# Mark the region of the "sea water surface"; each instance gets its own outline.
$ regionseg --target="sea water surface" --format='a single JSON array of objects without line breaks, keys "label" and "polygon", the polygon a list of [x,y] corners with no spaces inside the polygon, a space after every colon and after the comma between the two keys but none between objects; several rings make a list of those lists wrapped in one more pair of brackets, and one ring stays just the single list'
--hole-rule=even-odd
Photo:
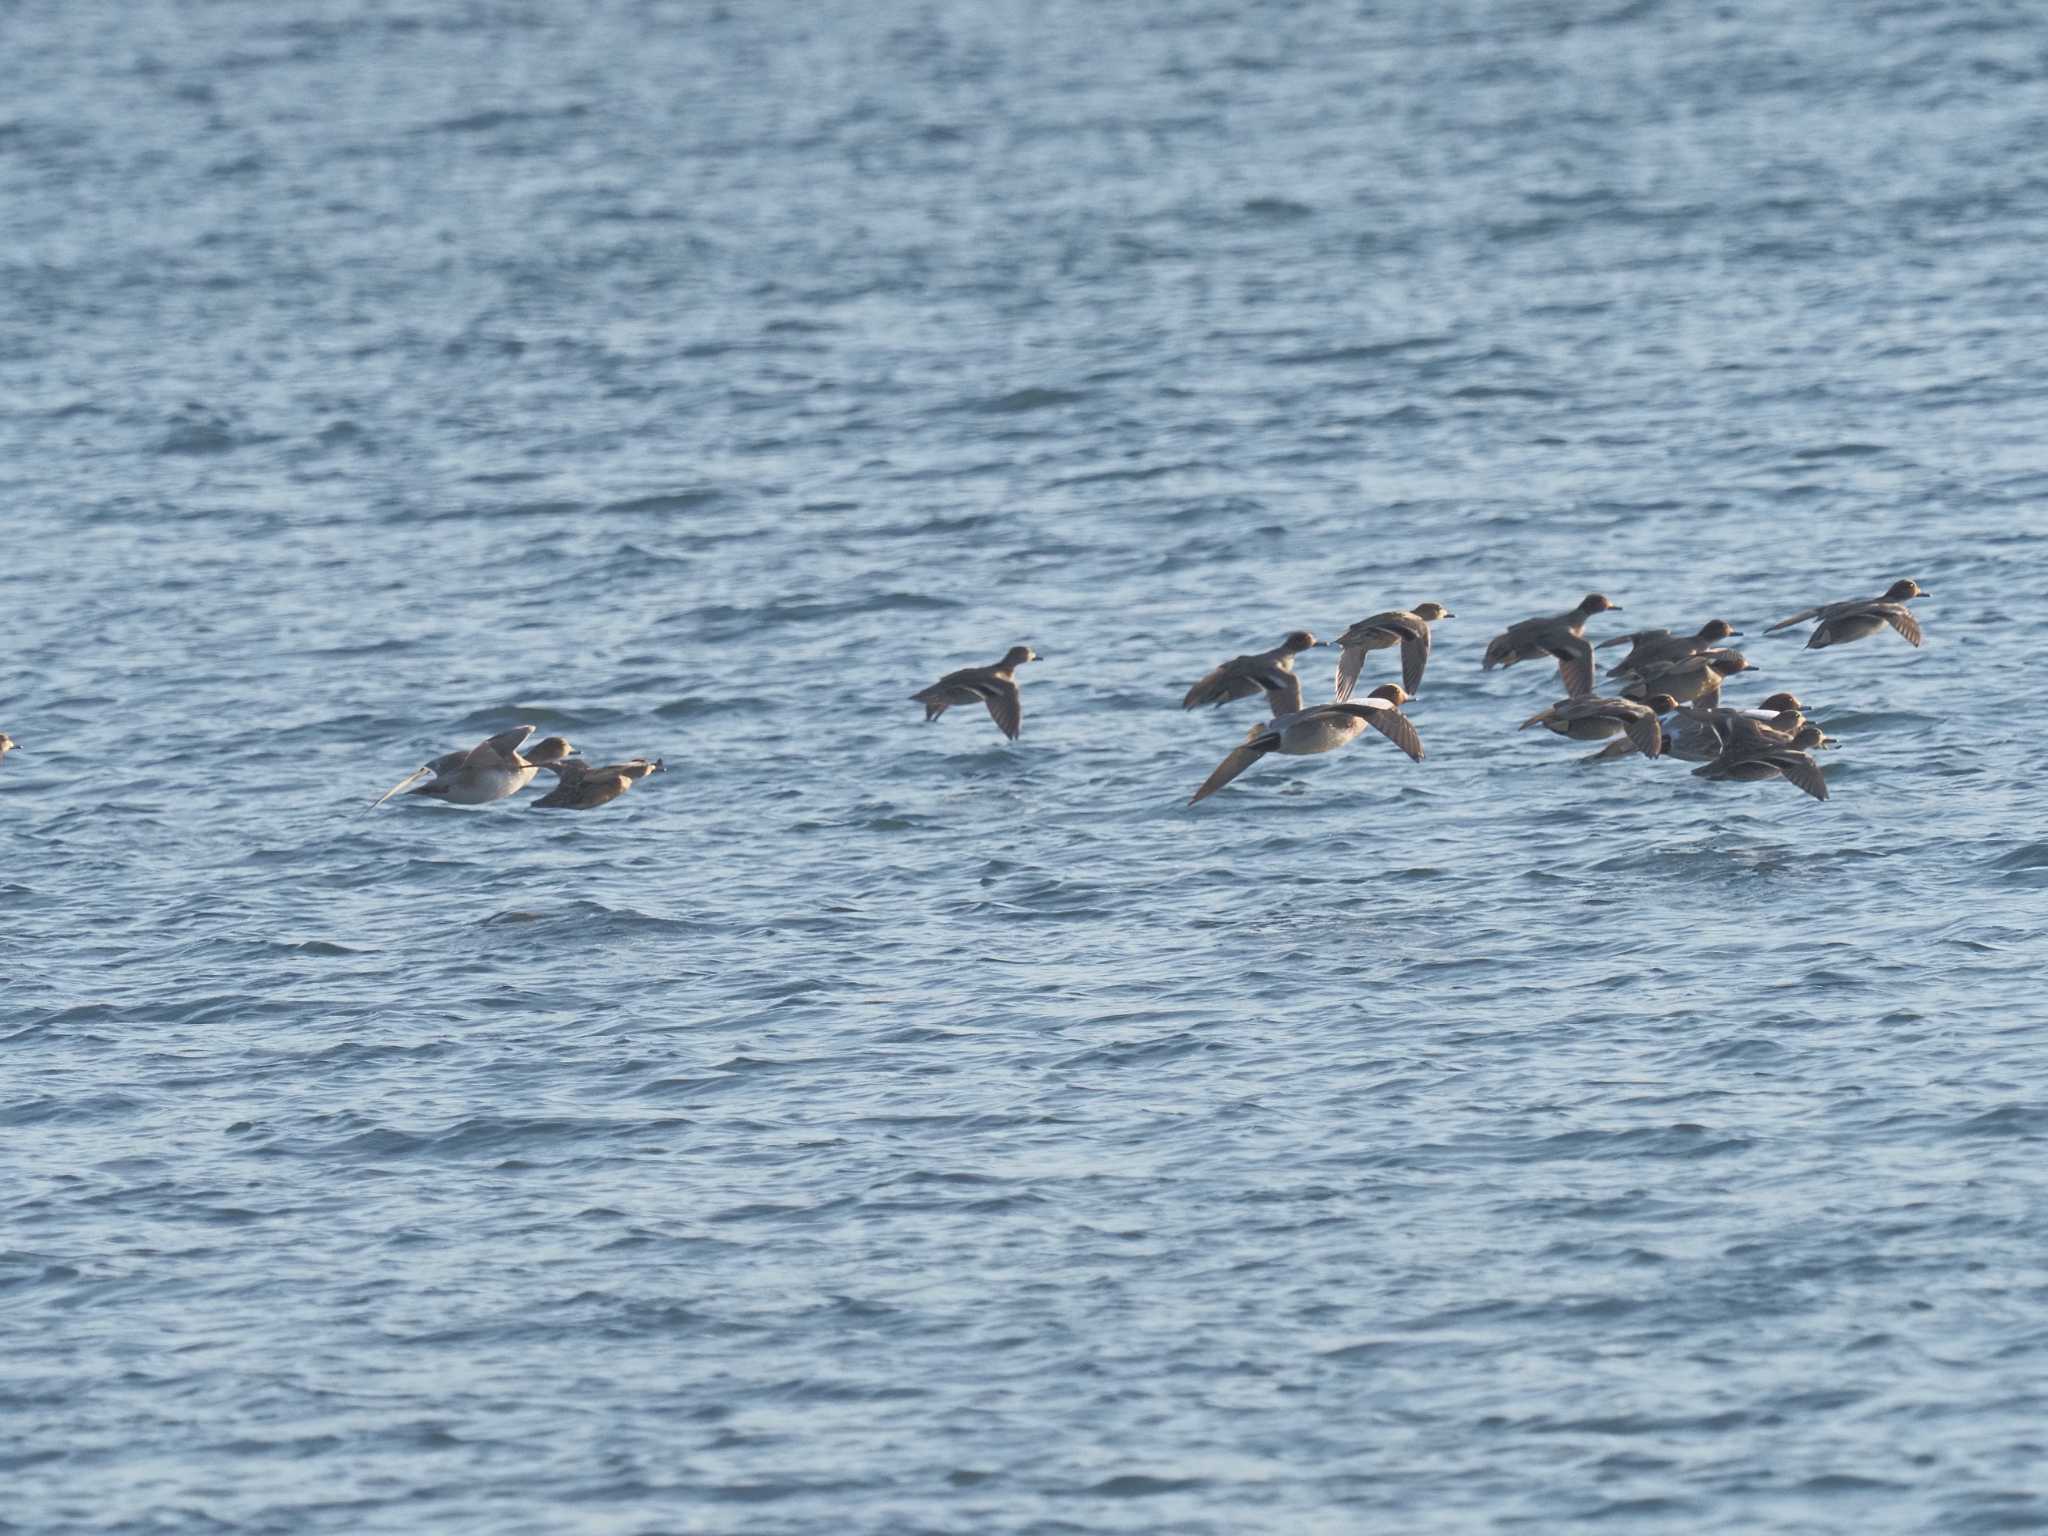
[{"label": "sea water surface", "polygon": [[[44,1533],[1641,1531],[1980,1532],[2048,1529],[2048,806],[2036,679],[2048,637],[2048,15],[1995,0],[1779,4],[816,0],[23,2],[0,17],[0,726],[24,744],[0,772],[0,1531]],[[1733,698],[1792,688],[1838,738],[1826,804],[1515,731],[1560,691],[1552,668],[1480,671],[1488,636],[1597,588],[1625,605],[1593,632],[1727,617],[1761,670]],[[1430,598],[1454,608],[1413,708],[1425,762],[1371,736],[1328,758],[1266,761],[1209,803],[1183,802],[1260,712],[1182,713],[1185,686],[1221,658]],[[424,759],[521,722],[669,770],[588,816],[369,800]],[[1768,621],[1906,575],[1926,585],[1924,649],[1889,635],[1815,653]],[[913,689],[1029,642],[1020,743],[972,710],[922,724]]]}]

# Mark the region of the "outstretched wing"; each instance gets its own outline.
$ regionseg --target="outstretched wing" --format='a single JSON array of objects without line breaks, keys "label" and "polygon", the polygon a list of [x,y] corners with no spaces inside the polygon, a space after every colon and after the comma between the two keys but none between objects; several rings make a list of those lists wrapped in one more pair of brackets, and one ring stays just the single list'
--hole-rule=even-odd
[{"label": "outstretched wing", "polygon": [[1341,648],[1336,670],[1334,698],[1340,702],[1348,700],[1351,696],[1361,673],[1367,652],[1363,646],[1347,645]]},{"label": "outstretched wing", "polygon": [[1594,669],[1591,645],[1583,639],[1564,636],[1551,643],[1546,649],[1557,660],[1561,677],[1569,695],[1575,698],[1589,696],[1593,693]]},{"label": "outstretched wing", "polygon": [[509,762],[536,727],[529,724],[515,727],[486,739],[470,750],[466,759],[467,765],[490,766],[500,762]]},{"label": "outstretched wing", "polygon": [[1275,718],[1300,711],[1303,707],[1300,678],[1292,670],[1276,672],[1273,680],[1266,690],[1271,716]]},{"label": "outstretched wing", "polygon": [[1219,765],[1190,798],[1189,805],[1195,804],[1215,793],[1241,774],[1260,758],[1272,750],[1272,739],[1254,732],[1245,743],[1227,755]]},{"label": "outstretched wing", "polygon": [[1279,685],[1277,679],[1292,673],[1285,663],[1254,656],[1240,656],[1218,666],[1195,683],[1184,696],[1183,707],[1188,710],[1204,705],[1218,706],[1254,695]]},{"label": "outstretched wing", "polygon": [[1671,631],[1663,629],[1648,629],[1619,635],[1597,642],[1595,649],[1606,648],[1621,644],[1638,645],[1650,639],[1669,638]]},{"label": "outstretched wing", "polygon": [[1403,632],[1401,644],[1404,690],[1411,695],[1418,693],[1429,657],[1431,646],[1430,631],[1426,623],[1419,623]]},{"label": "outstretched wing", "polygon": [[1018,739],[1021,728],[1021,696],[1017,685],[1013,680],[997,677],[980,680],[974,686],[974,692],[983,699],[991,717],[1006,737],[1012,740]]},{"label": "outstretched wing", "polygon": [[393,797],[407,790],[424,778],[432,777],[436,771],[434,764],[429,764],[408,775],[370,805],[367,809],[375,809]]},{"label": "outstretched wing", "polygon": [[1423,745],[1412,722],[1394,706],[1384,700],[1369,698],[1339,706],[1328,706],[1363,719],[1389,739],[1413,760],[1421,760],[1424,755]]},{"label": "outstretched wing", "polygon": [[1766,627],[1765,633],[1771,633],[1815,618],[1821,615],[1826,605],[1817,605]]},{"label": "outstretched wing", "polygon": [[1819,800],[1828,800],[1828,787],[1818,763],[1804,752],[1786,751],[1771,754],[1767,760],[1788,780],[1807,794]]},{"label": "outstretched wing", "polygon": [[1632,712],[1622,721],[1627,740],[1646,757],[1655,758],[1663,751],[1663,734],[1661,725],[1656,715],[1645,708],[1639,712]]},{"label": "outstretched wing", "polygon": [[1922,643],[1922,633],[1916,618],[1904,604],[1886,603],[1877,606],[1875,611],[1911,644],[1917,648]]}]

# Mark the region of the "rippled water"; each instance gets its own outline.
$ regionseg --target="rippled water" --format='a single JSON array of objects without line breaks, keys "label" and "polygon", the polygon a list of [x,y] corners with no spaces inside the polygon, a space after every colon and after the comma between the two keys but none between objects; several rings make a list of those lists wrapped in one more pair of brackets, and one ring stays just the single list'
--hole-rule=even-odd
[{"label": "rippled water", "polygon": [[[0,1530],[158,1532],[1561,1530],[1964,1532],[2048,1528],[2042,909],[2048,830],[2032,684],[2048,597],[2046,19],[2024,5],[1336,4],[260,4],[11,7],[0,62],[0,725],[26,745],[0,767]],[[1599,586],[1627,606],[1594,632],[1723,616],[1841,740],[1824,806],[1781,786],[1720,786],[1513,729],[1558,691],[1540,667],[1481,673],[1486,637]],[[1192,812],[1182,802],[1257,714],[1182,715],[1180,691],[1221,657],[1430,597],[1447,603],[1409,763],[1376,737],[1325,759],[1268,761]],[[364,804],[421,759],[521,721],[672,768],[597,814]],[[1763,622],[1904,575],[1928,586],[1923,651],[1890,636],[1816,653]],[[908,693],[1020,640],[1036,645],[1019,745],[964,709],[927,728]]]}]

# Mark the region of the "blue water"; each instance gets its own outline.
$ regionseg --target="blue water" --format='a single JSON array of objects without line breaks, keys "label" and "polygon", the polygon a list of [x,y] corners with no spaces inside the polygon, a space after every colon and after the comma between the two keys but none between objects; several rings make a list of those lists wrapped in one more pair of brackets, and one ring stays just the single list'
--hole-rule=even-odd
[{"label": "blue water", "polygon": [[[2048,1012],[2041,999],[2048,832],[2035,678],[2048,636],[2048,16],[2007,3],[1250,3],[125,3],[26,2],[0,15],[0,722],[25,745],[0,771],[0,1530],[45,1533],[1642,1531],[1981,1532],[2048,1528]],[[1763,670],[1735,698],[1791,687],[1839,739],[1825,805],[1781,785],[1717,785],[1513,728],[1559,692],[1541,666],[1481,673],[1486,638],[1597,586],[1626,606],[1593,631],[1728,617]],[[1413,716],[1430,755],[1413,765],[1376,737],[1324,758],[1268,761],[1192,812],[1183,802],[1258,713],[1181,714],[1180,692],[1222,657],[1429,598],[1453,607]],[[425,758],[520,722],[671,769],[588,816],[368,801]],[[1907,574],[1930,589],[1921,651],[1890,635],[1817,653],[1764,622]],[[966,709],[924,726],[910,692],[1028,642],[1021,743]]]}]

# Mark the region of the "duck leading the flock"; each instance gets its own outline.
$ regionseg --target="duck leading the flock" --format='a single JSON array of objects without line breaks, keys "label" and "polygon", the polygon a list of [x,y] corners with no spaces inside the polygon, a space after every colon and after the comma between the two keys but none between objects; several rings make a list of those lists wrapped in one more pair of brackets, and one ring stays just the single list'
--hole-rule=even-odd
[{"label": "duck leading the flock", "polygon": [[[472,748],[441,755],[406,777],[371,805],[371,810],[403,792],[440,799],[452,804],[473,805],[489,803],[513,795],[530,783],[541,767],[567,759],[574,750],[566,739],[555,735],[541,740],[529,755],[519,750],[536,727],[528,724],[494,735]],[[419,779],[430,777],[430,782],[418,786]]]},{"label": "duck leading the flock", "polygon": [[1028,645],[1014,645],[999,661],[989,666],[958,669],[943,676],[939,681],[910,696],[913,701],[925,705],[927,723],[937,720],[949,707],[980,701],[985,704],[992,719],[1007,738],[1014,741],[1021,733],[1021,696],[1013,674],[1018,666],[1041,658]]},{"label": "duck leading the flock", "polygon": [[1588,619],[1601,612],[1620,611],[1620,606],[1600,593],[1587,594],[1573,610],[1560,615],[1527,619],[1513,625],[1489,642],[1483,662],[1483,670],[1509,666],[1541,654],[1554,657],[1568,694],[1577,698],[1593,693],[1593,650],[1582,634]]},{"label": "duck leading the flock", "polygon": [[1230,753],[1189,799],[1191,805],[1211,796],[1267,754],[1304,756],[1329,752],[1350,743],[1371,724],[1414,760],[1423,758],[1423,746],[1412,722],[1399,709],[1410,697],[1399,684],[1378,686],[1365,699],[1324,704],[1281,714],[1251,729],[1242,745]]},{"label": "duck leading the flock", "polygon": [[1335,696],[1338,702],[1350,700],[1368,652],[1399,645],[1401,654],[1403,689],[1411,697],[1419,692],[1431,648],[1430,624],[1456,616],[1441,604],[1426,600],[1410,611],[1391,611],[1375,615],[1351,625],[1335,643],[1341,649],[1336,671]]},{"label": "duck leading the flock", "polygon": [[1868,637],[1889,625],[1917,649],[1923,641],[1919,622],[1905,605],[1912,598],[1932,595],[1911,579],[1900,579],[1876,597],[1847,600],[1813,607],[1770,625],[1764,633],[1772,633],[1818,618],[1806,649],[1819,649]]},{"label": "duck leading the flock", "polygon": [[1278,645],[1266,652],[1240,655],[1218,665],[1191,686],[1182,700],[1184,710],[1205,706],[1214,707],[1281,688],[1292,675],[1293,656],[1325,644],[1305,629],[1290,632]]}]

